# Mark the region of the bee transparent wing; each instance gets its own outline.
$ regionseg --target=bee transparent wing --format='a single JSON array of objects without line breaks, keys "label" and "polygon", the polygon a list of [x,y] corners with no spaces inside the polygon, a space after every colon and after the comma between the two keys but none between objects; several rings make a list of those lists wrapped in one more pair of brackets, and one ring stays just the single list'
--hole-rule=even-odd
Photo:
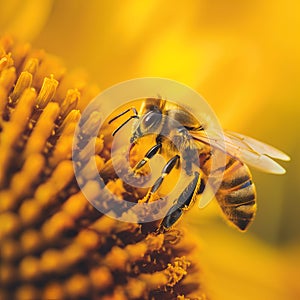
[{"label": "bee transparent wing", "polygon": [[279,150],[269,145],[244,135],[237,133],[233,132],[225,131],[224,136],[227,152],[239,158],[248,165],[265,172],[276,174],[285,174],[285,169],[275,161],[272,158],[283,160],[289,160],[288,156]]},{"label": "bee transparent wing", "polygon": [[[279,164],[271,158],[265,154],[261,154],[241,148],[237,150],[240,152],[236,155],[236,156],[249,166],[253,167],[261,171],[274,174],[283,174],[285,173],[285,169]],[[228,146],[229,150],[231,146]],[[228,152],[231,153],[230,149]]]},{"label": "bee transparent wing", "polygon": [[291,159],[287,155],[273,147],[264,143],[243,135],[237,133],[224,131],[224,134],[220,133],[199,131],[190,132],[195,140],[208,144],[225,152],[231,155],[236,157],[248,165],[257,169],[261,171],[276,174],[285,174],[285,169],[275,161],[272,158],[283,160],[287,160]]},{"label": "bee transparent wing", "polygon": [[272,146],[264,143],[253,138],[243,135],[242,134],[230,131],[225,131],[226,135],[232,138],[232,139],[236,139],[242,141],[258,153],[264,154],[270,157],[281,160],[285,161],[289,161],[290,157],[286,154]]}]

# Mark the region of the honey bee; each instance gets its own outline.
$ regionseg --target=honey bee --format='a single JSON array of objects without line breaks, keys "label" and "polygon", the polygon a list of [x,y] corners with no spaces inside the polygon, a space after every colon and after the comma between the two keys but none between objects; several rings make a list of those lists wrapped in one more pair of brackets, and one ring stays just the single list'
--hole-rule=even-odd
[{"label": "honey bee", "polygon": [[[208,181],[209,176],[215,178],[221,178],[215,192],[215,197],[227,220],[241,231],[245,231],[253,220],[256,212],[256,191],[248,165],[265,172],[276,174],[282,174],[286,171],[276,162],[272,158],[286,161],[290,159],[288,155],[271,146],[249,137],[235,132],[225,131],[221,133],[215,132],[215,138],[209,138],[206,133],[209,124],[198,119],[184,107],[170,101],[157,98],[148,98],[143,101],[139,113],[135,107],[129,108],[110,120],[109,124],[130,112],[134,113],[112,132],[113,136],[131,120],[135,119],[130,139],[130,143],[134,145],[143,137],[149,134],[155,134],[156,143],[134,167],[132,171],[136,172],[145,166],[152,157],[159,153],[168,157],[168,161],[163,168],[160,176],[149,190],[144,201],[151,201],[152,196],[157,192],[166,177],[175,168],[181,167],[190,179],[188,184],[181,192],[159,225],[158,232],[165,232],[175,225],[185,211],[189,210],[198,195],[202,194]],[[222,155],[224,158],[222,166],[212,164],[212,159]],[[214,186],[214,179],[209,183]],[[172,141],[176,141],[176,147]]]}]

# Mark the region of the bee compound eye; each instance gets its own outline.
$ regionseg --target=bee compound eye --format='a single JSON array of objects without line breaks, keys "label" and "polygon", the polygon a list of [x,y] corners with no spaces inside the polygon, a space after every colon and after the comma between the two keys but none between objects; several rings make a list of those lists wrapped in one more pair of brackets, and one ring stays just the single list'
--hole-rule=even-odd
[{"label": "bee compound eye", "polygon": [[152,112],[148,112],[150,113],[146,114],[143,120],[143,125],[147,128],[157,124],[161,122],[162,117],[161,113]]}]

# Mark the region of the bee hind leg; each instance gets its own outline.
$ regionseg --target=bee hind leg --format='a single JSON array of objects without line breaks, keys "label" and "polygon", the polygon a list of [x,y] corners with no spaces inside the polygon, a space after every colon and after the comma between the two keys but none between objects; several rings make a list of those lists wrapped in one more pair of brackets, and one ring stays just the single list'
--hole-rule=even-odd
[{"label": "bee hind leg", "polygon": [[198,172],[194,172],[194,178],[182,192],[175,203],[174,204],[169,210],[166,215],[163,219],[158,229],[158,233],[163,233],[167,231],[176,224],[181,217],[185,211],[189,209],[193,203],[196,197],[201,185],[201,178],[199,173]]},{"label": "bee hind leg", "polygon": [[181,208],[180,207],[174,210],[174,206],[172,206],[165,217],[163,219],[157,231],[159,233],[164,233],[168,231],[181,217],[183,213],[183,209]]}]

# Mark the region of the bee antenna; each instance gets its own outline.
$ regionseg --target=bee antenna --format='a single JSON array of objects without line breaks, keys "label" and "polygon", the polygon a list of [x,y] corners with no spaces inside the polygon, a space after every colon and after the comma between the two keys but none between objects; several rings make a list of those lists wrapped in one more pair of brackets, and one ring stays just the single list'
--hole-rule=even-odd
[{"label": "bee antenna", "polygon": [[132,119],[134,118],[139,119],[139,116],[138,115],[135,115],[131,116],[117,128],[113,131],[112,136],[113,136],[123,127]]},{"label": "bee antenna", "polygon": [[119,114],[108,121],[108,124],[110,124],[117,119],[122,116],[126,114],[127,112],[132,111],[133,111],[134,115],[129,117],[129,118],[116,129],[113,131],[112,136],[113,136],[125,125],[132,119],[134,118],[139,119],[138,113],[135,107],[131,107],[127,109]]},{"label": "bee antenna", "polygon": [[131,107],[127,109],[116,116],[109,120],[108,124],[110,124],[117,119],[125,114],[131,110],[133,111],[134,115],[134,116],[138,116],[138,113],[135,107]]}]

